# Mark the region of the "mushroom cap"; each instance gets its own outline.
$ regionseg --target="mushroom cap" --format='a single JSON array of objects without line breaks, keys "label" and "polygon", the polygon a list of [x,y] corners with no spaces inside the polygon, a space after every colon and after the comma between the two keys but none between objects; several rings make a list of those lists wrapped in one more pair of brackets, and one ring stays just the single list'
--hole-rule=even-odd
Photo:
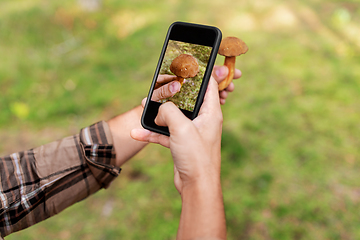
[{"label": "mushroom cap", "polygon": [[199,71],[199,65],[195,57],[192,56],[187,54],[181,54],[173,60],[170,66],[170,71],[175,74],[175,75],[183,78],[187,78],[196,76]]},{"label": "mushroom cap", "polygon": [[228,37],[224,39],[221,42],[218,52],[219,54],[227,57],[231,57],[238,56],[247,52],[248,51],[248,47],[247,46],[241,39],[234,37]]}]

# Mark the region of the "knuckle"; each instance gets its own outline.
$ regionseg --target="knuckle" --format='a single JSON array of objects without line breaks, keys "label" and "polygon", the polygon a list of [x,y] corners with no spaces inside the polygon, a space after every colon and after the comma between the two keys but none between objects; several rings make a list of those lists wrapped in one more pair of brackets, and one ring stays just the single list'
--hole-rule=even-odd
[{"label": "knuckle", "polygon": [[161,99],[165,98],[166,94],[165,89],[165,87],[161,87],[159,94],[160,99]]}]

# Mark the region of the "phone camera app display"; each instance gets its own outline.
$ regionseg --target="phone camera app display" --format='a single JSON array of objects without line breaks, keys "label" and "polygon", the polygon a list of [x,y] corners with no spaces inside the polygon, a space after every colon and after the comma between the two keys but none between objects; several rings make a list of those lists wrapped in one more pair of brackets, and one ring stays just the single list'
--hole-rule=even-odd
[{"label": "phone camera app display", "polygon": [[153,91],[151,100],[162,103],[169,101],[171,101],[180,108],[192,112],[194,109],[207,66],[211,55],[212,47],[189,43],[182,42],[173,40],[169,40],[158,77]]}]

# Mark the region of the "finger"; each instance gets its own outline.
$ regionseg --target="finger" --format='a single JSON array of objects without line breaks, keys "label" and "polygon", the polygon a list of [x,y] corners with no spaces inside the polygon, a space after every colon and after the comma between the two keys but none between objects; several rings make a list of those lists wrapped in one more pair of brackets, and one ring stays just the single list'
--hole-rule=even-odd
[{"label": "finger", "polygon": [[228,68],[225,66],[214,66],[212,73],[212,75],[217,82],[219,83],[223,81],[225,79],[229,72]]},{"label": "finger", "polygon": [[231,82],[227,88],[224,90],[227,92],[233,92],[235,88],[235,86],[233,82]]},{"label": "finger", "polygon": [[191,123],[191,120],[186,117],[174,103],[170,102],[166,102],[159,107],[158,115],[155,119],[155,123],[160,126],[167,126],[169,129],[170,134],[175,133],[182,129],[185,125]]},{"label": "finger", "polygon": [[238,69],[235,69],[234,75],[233,79],[237,79],[241,77],[242,76],[242,72]]},{"label": "finger", "polygon": [[235,87],[234,83],[232,81],[227,88],[219,92],[220,102],[221,105],[224,105],[229,94],[229,92],[230,92],[234,91]]},{"label": "finger", "polygon": [[144,108],[146,104],[147,98],[146,96],[141,102],[142,107]]},{"label": "finger", "polygon": [[157,89],[162,86],[170,82],[175,80],[177,77],[173,75],[159,75],[156,82],[154,89]]},{"label": "finger", "polygon": [[157,79],[157,82],[156,83],[163,85],[176,79],[176,76],[174,75],[168,75],[162,74],[164,75],[159,75]]},{"label": "finger", "polygon": [[154,101],[159,101],[159,100],[168,98],[173,96],[178,92],[180,91],[181,87],[181,86],[180,82],[176,81],[172,81],[172,82],[162,86],[159,88],[154,90],[153,93],[151,100]]},{"label": "finger", "polygon": [[169,148],[170,144],[169,137],[164,135],[149,131],[150,130],[142,129],[132,129],[130,133],[130,136],[135,140],[145,142],[154,143],[159,144],[165,147]]},{"label": "finger", "polygon": [[220,99],[224,99],[225,100],[228,96],[228,92],[224,90],[219,93],[220,97]]}]

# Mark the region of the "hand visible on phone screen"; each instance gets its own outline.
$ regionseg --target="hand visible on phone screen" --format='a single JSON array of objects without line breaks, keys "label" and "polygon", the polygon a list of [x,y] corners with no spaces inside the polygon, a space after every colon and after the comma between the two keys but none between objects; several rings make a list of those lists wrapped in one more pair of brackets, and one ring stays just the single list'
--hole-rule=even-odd
[{"label": "hand visible on phone screen", "polygon": [[[212,75],[217,82],[219,83],[223,81],[225,79],[229,72],[228,68],[225,66],[219,66],[215,65],[213,69]],[[235,87],[234,83],[232,81],[229,86],[225,89],[219,92],[220,102],[222,105],[225,104],[226,98],[228,97],[228,93],[234,91]],[[235,68],[234,79],[236,79],[240,78],[242,74],[240,70]]]},{"label": "hand visible on phone screen", "polygon": [[173,75],[159,75],[157,81],[155,85],[154,90],[151,101],[157,101],[168,98],[173,96],[178,92],[180,91],[181,87],[181,85],[179,81],[174,81],[177,77]]}]

